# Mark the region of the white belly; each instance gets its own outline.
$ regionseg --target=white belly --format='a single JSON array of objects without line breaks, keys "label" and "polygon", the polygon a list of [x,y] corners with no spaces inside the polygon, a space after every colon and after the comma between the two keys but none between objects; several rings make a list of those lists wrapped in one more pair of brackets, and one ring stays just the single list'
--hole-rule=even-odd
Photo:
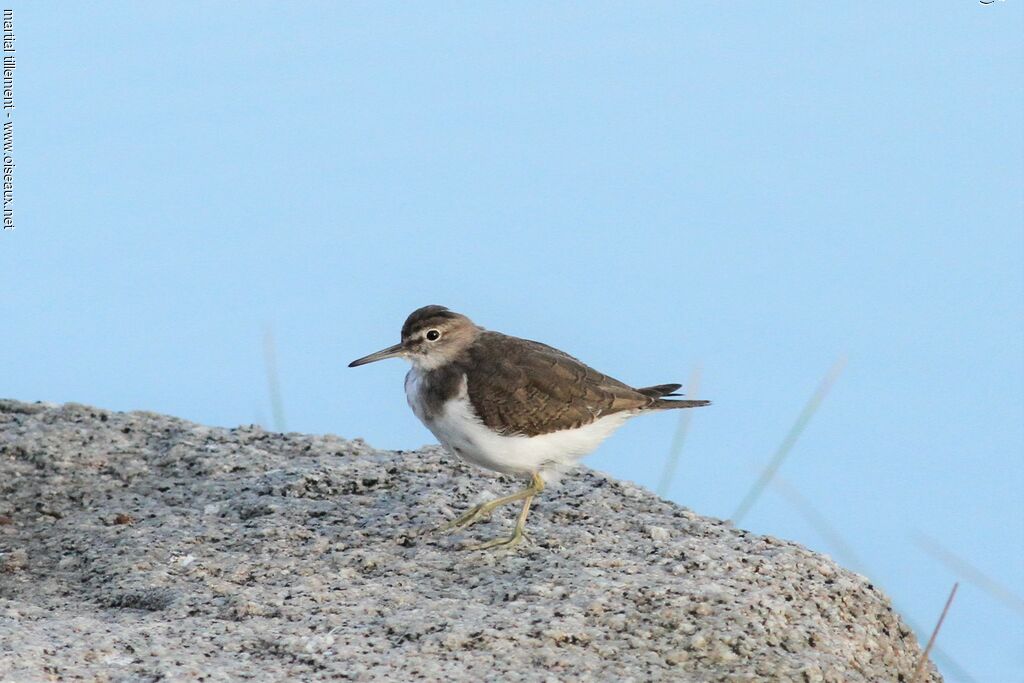
[{"label": "white belly", "polygon": [[485,426],[475,413],[469,400],[465,376],[457,397],[445,403],[439,414],[428,417],[421,398],[419,373],[414,369],[406,378],[407,399],[414,412],[439,441],[455,454],[476,465],[503,473],[552,473],[570,466],[597,448],[599,444],[635,413],[622,412],[597,419],[592,423],[576,429],[564,430],[538,436],[502,435]]}]

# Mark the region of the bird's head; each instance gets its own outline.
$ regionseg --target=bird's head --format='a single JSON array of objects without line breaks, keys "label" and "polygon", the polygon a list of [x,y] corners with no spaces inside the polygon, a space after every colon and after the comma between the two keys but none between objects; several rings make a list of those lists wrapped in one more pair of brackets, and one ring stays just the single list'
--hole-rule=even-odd
[{"label": "bird's head", "polygon": [[388,358],[399,357],[405,358],[419,368],[429,370],[450,362],[475,340],[481,329],[465,316],[438,305],[429,305],[418,309],[409,315],[402,328],[400,343],[351,362],[350,368]]}]

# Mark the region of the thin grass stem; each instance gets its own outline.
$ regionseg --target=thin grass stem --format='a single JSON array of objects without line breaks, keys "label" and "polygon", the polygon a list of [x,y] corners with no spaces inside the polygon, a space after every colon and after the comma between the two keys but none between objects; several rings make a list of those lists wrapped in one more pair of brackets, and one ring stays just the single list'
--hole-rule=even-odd
[{"label": "thin grass stem", "polygon": [[959,582],[954,584],[939,618],[932,632],[927,645],[919,660],[912,679],[912,683],[918,683],[921,679],[930,653],[935,643],[935,641],[957,592]]},{"label": "thin grass stem", "polygon": [[744,518],[778,470],[838,378],[846,364],[846,356],[841,356],[832,366],[806,404],[769,463],[743,499],[731,517],[732,523],[737,524]]},{"label": "thin grass stem", "polygon": [[287,431],[281,391],[278,376],[276,360],[276,352],[272,326],[267,325],[264,331],[263,346],[265,367],[270,397],[274,429],[279,432]]},{"label": "thin grass stem", "polygon": [[999,603],[1019,613],[1024,615],[1024,599],[1017,595],[1009,588],[986,574],[967,560],[945,547],[937,540],[921,532],[917,532],[913,536],[914,543],[928,554],[949,568],[959,577],[975,585],[987,593]]},{"label": "thin grass stem", "polygon": [[864,572],[864,565],[851,544],[847,542],[843,536],[825,517],[808,498],[803,495],[797,487],[777,474],[771,481],[772,487],[790,503],[813,529],[829,544],[842,561],[845,566],[859,572]]},{"label": "thin grass stem", "polygon": [[[672,442],[669,455],[656,491],[659,496],[663,498],[667,496],[679,462],[692,420],[693,410],[683,410]],[[688,379],[688,383],[684,389],[688,398],[697,399],[701,377],[701,367],[697,364],[692,370]]]},{"label": "thin grass stem", "polygon": [[[794,486],[788,483],[781,477],[777,476],[771,482],[774,489],[783,494],[786,499],[796,510],[832,547],[848,566],[861,573],[870,576],[874,575],[860,559],[851,544],[847,542],[841,533],[829,523],[825,516]],[[941,669],[951,675],[952,679],[964,683],[976,683],[976,679],[955,659],[936,645],[932,651],[935,660],[941,665]],[[908,616],[906,611],[894,604],[904,620],[914,633],[923,633],[922,629]]]}]

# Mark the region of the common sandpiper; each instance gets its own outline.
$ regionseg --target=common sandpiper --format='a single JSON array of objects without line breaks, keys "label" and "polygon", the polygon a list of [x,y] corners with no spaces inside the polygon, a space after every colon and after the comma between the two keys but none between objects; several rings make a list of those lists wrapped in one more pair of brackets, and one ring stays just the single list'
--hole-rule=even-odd
[{"label": "common sandpiper", "polygon": [[512,534],[478,545],[477,549],[519,544],[533,498],[544,489],[545,482],[597,448],[599,444],[628,419],[642,413],[709,405],[709,401],[673,399],[681,384],[664,384],[637,389],[595,370],[570,355],[548,345],[487,330],[473,323],[468,317],[437,305],[428,305],[410,313],[402,328],[400,343],[351,362],[349,368],[393,357],[405,358],[413,364],[405,379],[406,397],[414,413],[447,449],[473,464],[502,473],[529,477],[530,484],[520,491],[475,506],[441,529],[462,529],[474,523],[499,506],[522,500],[522,507]]}]

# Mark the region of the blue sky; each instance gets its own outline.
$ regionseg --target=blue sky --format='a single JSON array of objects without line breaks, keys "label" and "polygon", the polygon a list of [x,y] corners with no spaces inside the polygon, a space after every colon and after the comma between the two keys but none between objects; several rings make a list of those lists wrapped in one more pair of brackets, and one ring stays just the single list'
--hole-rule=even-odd
[{"label": "blue sky", "polygon": [[[1013,2],[964,2],[519,4],[227,3],[172,5],[14,2],[18,57],[15,81],[16,231],[0,233],[1,395],[27,400],[77,401],[115,409],[147,409],[223,426],[271,420],[261,343],[265,326],[273,330],[288,429],[363,437],[378,447],[410,449],[433,439],[406,407],[399,360],[350,371],[347,361],[395,342],[404,316],[427,302],[448,305],[490,328],[551,343],[626,381],[641,385],[685,380],[697,363],[702,367],[701,395],[715,402],[695,415],[670,497],[702,514],[729,517],[832,362],[845,354],[847,368],[780,472],[854,547],[861,566],[928,635],[956,574],[912,542],[923,531],[1018,594],[1024,594],[1024,235],[1024,10]],[[941,649],[978,681],[1024,681],[1024,617],[967,581],[939,637]],[[593,467],[655,488],[677,424],[675,414],[633,420],[587,461]],[[749,528],[840,555],[786,498],[769,489],[742,523]]]}]

